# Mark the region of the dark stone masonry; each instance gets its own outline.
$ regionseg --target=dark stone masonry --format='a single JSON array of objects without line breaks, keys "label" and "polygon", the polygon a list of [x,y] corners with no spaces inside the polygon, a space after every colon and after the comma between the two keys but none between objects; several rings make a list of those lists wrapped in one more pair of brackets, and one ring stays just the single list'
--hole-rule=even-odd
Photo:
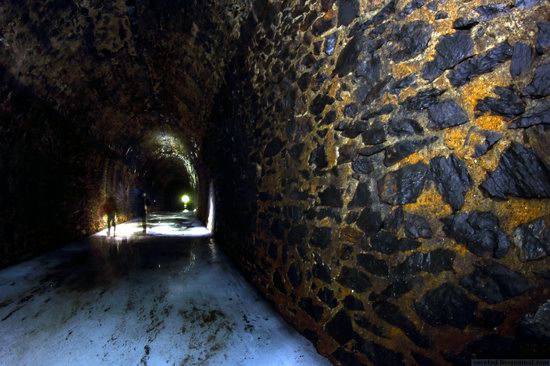
[{"label": "dark stone masonry", "polygon": [[96,215],[104,194],[116,195],[125,219],[131,217],[128,195],[133,186],[165,192],[177,178],[193,191],[199,217],[207,219],[210,188],[215,209],[214,235],[222,248],[279,313],[336,365],[469,365],[472,358],[550,358],[549,319],[550,261],[550,4],[542,0],[471,1],[377,0],[248,0],[71,2],[64,0],[40,2],[25,0],[0,4],[0,153],[1,187],[0,265],[5,266],[53,248],[55,244],[81,238],[103,227]]}]

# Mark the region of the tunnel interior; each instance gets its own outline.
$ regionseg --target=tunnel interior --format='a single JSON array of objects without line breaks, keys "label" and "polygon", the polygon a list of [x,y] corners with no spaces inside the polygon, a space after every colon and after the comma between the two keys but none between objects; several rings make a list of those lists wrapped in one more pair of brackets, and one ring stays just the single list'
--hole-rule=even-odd
[{"label": "tunnel interior", "polygon": [[187,207],[209,226],[219,244],[245,275],[285,318],[334,363],[343,365],[466,364],[473,358],[550,358],[550,271],[550,6],[543,0],[410,1],[406,0],[207,0],[42,1],[8,0],[0,4],[0,202],[0,266],[12,265],[104,228],[98,209],[107,194],[116,198],[120,222],[133,218],[132,200],[137,192],[147,192],[155,211],[183,211],[182,194],[191,197]]},{"label": "tunnel interior", "polygon": [[[197,196],[198,178],[193,155],[185,143],[184,139],[173,134],[162,131],[149,134],[134,150],[130,147],[125,157],[125,164],[133,164],[136,168],[136,183],[134,189],[138,192],[147,194],[151,203],[151,210],[158,211],[181,211],[185,209],[192,210],[196,207],[195,203]],[[187,195],[190,199],[186,205],[182,202],[182,195]]]}]

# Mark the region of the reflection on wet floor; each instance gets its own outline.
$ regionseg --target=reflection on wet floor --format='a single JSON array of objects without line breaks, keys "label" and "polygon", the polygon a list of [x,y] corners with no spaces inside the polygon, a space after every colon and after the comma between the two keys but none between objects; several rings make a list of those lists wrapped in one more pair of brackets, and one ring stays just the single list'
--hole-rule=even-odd
[{"label": "reflection on wet floor", "polygon": [[[146,227],[146,235],[151,236],[173,236],[196,237],[205,237],[210,235],[210,231],[195,218],[192,212],[184,212],[182,213],[157,213],[148,215]],[[136,240],[143,235],[143,228],[141,220],[132,220],[125,223],[117,225],[116,230],[112,230],[109,234],[106,229],[96,234],[95,236],[111,237],[120,240],[126,240],[131,237]]]},{"label": "reflection on wet floor", "polygon": [[71,244],[51,253],[0,271],[0,365],[329,365],[328,361],[317,354],[313,346],[283,321],[240,275],[225,256],[219,252],[208,232],[189,214],[164,214],[151,217],[146,236],[139,232],[141,223],[131,222],[117,226],[117,238],[107,237],[101,232],[82,242]]}]

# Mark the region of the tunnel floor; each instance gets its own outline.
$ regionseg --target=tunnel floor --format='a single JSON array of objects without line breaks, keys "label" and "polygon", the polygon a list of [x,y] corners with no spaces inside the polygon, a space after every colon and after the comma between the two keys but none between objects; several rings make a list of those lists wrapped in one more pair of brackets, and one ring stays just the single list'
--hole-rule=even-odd
[{"label": "tunnel floor", "polygon": [[0,365],[272,365],[329,365],[328,361],[317,353],[312,344],[288,325],[239,273],[191,214],[157,214],[150,218],[147,235],[142,234],[139,222],[133,221],[117,226],[117,238],[107,237],[103,231],[81,242],[70,244],[50,253],[0,271]]}]

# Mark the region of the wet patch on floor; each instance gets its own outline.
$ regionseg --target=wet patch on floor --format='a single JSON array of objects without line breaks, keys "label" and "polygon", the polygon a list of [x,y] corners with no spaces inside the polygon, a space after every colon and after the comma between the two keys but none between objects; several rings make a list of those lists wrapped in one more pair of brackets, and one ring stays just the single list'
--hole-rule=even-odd
[{"label": "wet patch on floor", "polygon": [[[10,365],[67,364],[103,365],[108,364],[153,365],[163,364],[192,366],[229,364],[250,365],[328,365],[328,361],[316,353],[313,345],[286,324],[241,276],[212,240],[205,238],[159,237],[138,236],[123,240],[101,237],[94,237],[13,267],[0,270],[0,351],[0,361]],[[170,225],[183,224],[172,216]]]}]

